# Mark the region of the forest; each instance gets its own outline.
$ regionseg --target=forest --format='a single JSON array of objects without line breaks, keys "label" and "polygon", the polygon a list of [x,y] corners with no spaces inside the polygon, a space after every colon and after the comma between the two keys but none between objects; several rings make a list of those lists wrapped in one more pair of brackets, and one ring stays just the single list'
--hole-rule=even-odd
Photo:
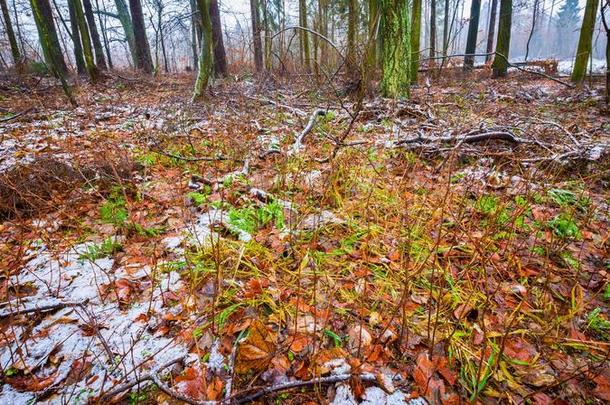
[{"label": "forest", "polygon": [[0,0],[0,399],[0,404],[372,404],[531,404],[610,404],[610,0]]}]

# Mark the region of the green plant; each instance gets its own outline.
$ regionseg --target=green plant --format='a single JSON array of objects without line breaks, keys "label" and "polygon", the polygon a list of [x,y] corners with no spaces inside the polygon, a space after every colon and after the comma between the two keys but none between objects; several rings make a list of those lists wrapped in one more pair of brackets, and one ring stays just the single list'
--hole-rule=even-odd
[{"label": "green plant", "polygon": [[[199,206],[203,204],[207,201],[209,194],[211,194],[211,189],[208,193],[206,188],[205,190],[204,188],[204,192],[191,192],[187,194],[187,198],[188,198],[192,201],[195,206]],[[209,189],[209,186],[205,186],[208,187]]]},{"label": "green plant", "polygon": [[119,187],[114,187],[112,190],[110,195],[106,201],[101,206],[99,211],[101,220],[106,223],[112,224],[118,227],[124,226],[128,216],[128,212],[126,206],[126,200],[122,193],[122,189]]},{"label": "green plant", "polygon": [[548,222],[548,226],[554,233],[557,236],[564,239],[578,239],[581,235],[578,226],[571,216],[566,214],[560,214]]},{"label": "green plant", "polygon": [[609,301],[610,301],[610,283],[607,283],[604,290],[603,295],[604,300]]},{"label": "green plant", "polygon": [[495,196],[483,195],[476,201],[475,207],[480,213],[487,214],[492,214],[496,209],[498,204],[497,200]]},{"label": "green plant", "polygon": [[607,320],[602,312],[601,308],[597,307],[589,313],[586,319],[586,328],[596,333],[605,340],[608,340],[609,335],[610,331],[610,321]]},{"label": "green plant", "polygon": [[283,211],[283,207],[275,201],[258,208],[248,207],[237,209],[231,209],[228,214],[228,223],[235,228],[251,234],[273,221],[276,228],[283,229],[285,226]]},{"label": "green plant", "polygon": [[115,253],[122,250],[122,245],[114,240],[113,238],[107,238],[100,244],[94,244],[87,247],[87,251],[79,256],[79,260],[85,260],[94,261],[103,258],[111,256]]}]

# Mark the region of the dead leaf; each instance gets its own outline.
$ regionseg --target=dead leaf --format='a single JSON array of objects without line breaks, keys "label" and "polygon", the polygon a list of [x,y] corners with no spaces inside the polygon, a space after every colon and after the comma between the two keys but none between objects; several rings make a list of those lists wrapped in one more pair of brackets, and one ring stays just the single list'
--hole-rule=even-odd
[{"label": "dead leaf", "polygon": [[251,325],[249,333],[245,341],[240,344],[236,361],[236,365],[235,369],[237,373],[244,374],[251,370],[256,371],[265,371],[274,355],[276,347],[276,336],[259,320],[254,320]]}]

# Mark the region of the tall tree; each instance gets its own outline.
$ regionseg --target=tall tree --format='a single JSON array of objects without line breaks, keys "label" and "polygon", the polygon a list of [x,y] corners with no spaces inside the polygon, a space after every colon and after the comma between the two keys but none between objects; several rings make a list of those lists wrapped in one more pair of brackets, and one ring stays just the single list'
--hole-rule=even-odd
[{"label": "tall tree", "polygon": [[530,45],[536,29],[536,24],[538,15],[539,7],[539,0],[534,0],[533,10],[532,17],[532,24],[531,28],[526,45],[526,52],[524,58],[525,61],[527,61],[530,51]]},{"label": "tall tree", "polygon": [[487,41],[486,48],[486,63],[489,63],[492,59],[492,55],[495,36],[495,31],[497,11],[497,6],[498,0],[492,0],[490,13],[490,17],[488,27]]},{"label": "tall tree", "polygon": [[137,67],[137,49],[132,19],[129,13],[129,9],[125,0],[115,0],[115,6],[117,10],[117,14],[112,16],[117,18],[121,24],[124,32],[125,36],[130,52],[132,60]]},{"label": "tall tree", "polygon": [[17,41],[16,37],[13,30],[8,8],[7,5],[6,0],[0,0],[0,5],[2,12],[4,23],[6,29],[6,33],[9,40],[14,65],[19,70],[22,64],[21,53]]},{"label": "tall tree", "polygon": [[197,0],[198,9],[200,17],[202,30],[200,45],[200,53],[198,59],[198,72],[192,99],[194,101],[200,99],[203,95],[204,90],[206,89],[212,72],[213,64],[213,51],[212,53],[213,44],[212,25],[209,13],[209,0]]},{"label": "tall tree", "polygon": [[129,0],[131,14],[135,41],[135,55],[134,62],[137,68],[147,73],[153,73],[153,64],[147,37],[144,19],[140,0]]},{"label": "tall tree", "polygon": [[63,55],[56,29],[54,21],[52,9],[48,0],[30,0],[31,5],[37,29],[45,60],[51,72],[58,78],[64,78],[68,71]]},{"label": "tall tree", "polygon": [[377,40],[379,28],[379,0],[368,0],[368,29],[369,41],[373,40],[375,44],[368,44],[370,45],[367,50],[367,64],[369,69],[374,69],[377,65]]},{"label": "tall tree", "polygon": [[580,83],[584,80],[586,73],[586,68],[591,54],[592,46],[592,40],[596,19],[597,9],[599,0],[587,0],[585,8],[585,12],[582,24],[574,66],[571,78],[573,82]]},{"label": "tall tree", "polygon": [[348,0],[348,23],[347,42],[346,63],[346,67],[348,72],[352,73],[357,70],[356,61],[356,35],[358,15],[356,14],[358,13],[357,0]]},{"label": "tall tree", "polygon": [[97,29],[91,2],[90,0],[82,0],[85,15],[89,28],[90,35],[94,50],[95,54],[95,59],[97,67],[104,70],[107,68],[106,62],[102,45],[99,34]]},{"label": "tall tree", "polygon": [[90,37],[82,5],[81,0],[68,0],[73,3],[73,5],[79,30],[81,43],[85,62],[85,67],[92,82],[96,81],[98,75],[97,68],[94,62],[93,54]]},{"label": "tall tree", "polygon": [[[305,68],[307,72],[311,71],[311,60],[309,38],[309,33],[305,30],[300,29],[300,34],[301,56],[301,63]],[[307,9],[307,5],[306,0],[299,0],[299,23],[301,27],[307,29],[308,27]]]},{"label": "tall tree", "polygon": [[[98,13],[98,18],[101,30],[108,63],[108,68],[113,69],[113,65],[107,33],[106,18],[108,17],[102,13]],[[101,10],[100,7],[99,0],[95,0],[97,11]],[[102,2],[103,7],[103,11],[106,11],[106,7],[104,2]]]},{"label": "tall tree", "polygon": [[574,36],[574,32],[577,32],[580,21],[580,15],[579,0],[566,0],[558,10],[556,22],[557,31],[555,35],[556,45],[555,53],[561,57],[572,57],[576,43]]},{"label": "tall tree", "polygon": [[464,69],[473,69],[475,57],[473,56],[476,52],[476,48],[478,32],[481,3],[481,0],[472,0],[471,3],[470,17],[464,62]]},{"label": "tall tree", "polygon": [[260,25],[260,20],[258,4],[258,0],[250,0],[251,16],[251,20],[253,40],[253,48],[254,56],[255,68],[257,72],[261,72],[263,69],[263,56]]},{"label": "tall tree", "polygon": [[602,0],[601,14],[603,26],[606,33],[606,40],[607,38],[606,47],[606,103],[610,105],[610,23],[609,19],[606,15],[606,10],[610,15],[610,0]]},{"label": "tall tree", "polygon": [[209,12],[211,20],[212,28],[214,63],[214,70],[216,75],[221,76],[226,76],[228,72],[226,53],[223,40],[222,27],[219,8],[217,0],[210,0],[209,5]]},{"label": "tall tree", "polygon": [[420,46],[421,26],[422,4],[422,0],[413,0],[413,5],[411,25],[411,34],[410,38],[411,52],[411,66],[410,77],[412,82],[416,84],[417,80],[420,57]]},{"label": "tall tree", "polygon": [[[449,41],[449,29],[450,31],[449,25],[450,13],[449,0],[445,0],[444,5],[443,31],[443,44],[442,42],[443,50],[443,56],[445,57],[447,56]],[[443,63],[445,60],[443,58]]]},{"label": "tall tree", "polygon": [[[436,46],[437,38],[436,19],[437,21],[436,12],[436,0],[431,0],[430,5],[430,58],[436,57]],[[432,63],[435,61],[432,59]]]},{"label": "tall tree", "polygon": [[512,0],[500,0],[500,7],[499,23],[498,32],[498,36],[496,48],[496,53],[492,67],[494,77],[504,77],[507,75],[508,67],[508,62],[510,47],[512,20]]},{"label": "tall tree", "polygon": [[74,5],[73,1],[70,0],[67,2],[70,19],[71,33],[72,42],[73,42],[74,54],[77,70],[78,75],[85,75],[87,71],[85,63],[81,41],[80,33],[77,14]]},{"label": "tall tree", "polygon": [[383,73],[381,83],[381,91],[384,96],[389,97],[408,97],[409,93],[411,64],[410,61],[410,22],[408,2],[401,0],[381,0],[383,48]]}]

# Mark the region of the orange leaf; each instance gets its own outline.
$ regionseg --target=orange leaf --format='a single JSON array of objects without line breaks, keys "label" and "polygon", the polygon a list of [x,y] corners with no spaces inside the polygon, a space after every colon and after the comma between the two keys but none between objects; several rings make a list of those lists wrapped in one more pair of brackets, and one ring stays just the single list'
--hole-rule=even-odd
[{"label": "orange leaf", "polygon": [[246,373],[251,370],[258,371],[262,371],[266,370],[270,362],[273,357],[276,346],[276,336],[259,320],[254,320],[251,325],[249,333],[244,342],[240,344],[235,367],[236,372],[242,374]]}]

